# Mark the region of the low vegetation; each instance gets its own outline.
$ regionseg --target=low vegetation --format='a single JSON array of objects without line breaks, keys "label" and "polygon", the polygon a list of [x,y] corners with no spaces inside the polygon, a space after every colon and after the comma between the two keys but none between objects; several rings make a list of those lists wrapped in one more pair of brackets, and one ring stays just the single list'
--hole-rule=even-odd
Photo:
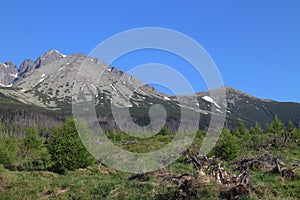
[{"label": "low vegetation", "polygon": [[[199,149],[205,135],[204,131],[198,131],[192,145],[176,162],[169,166],[150,173],[140,174],[131,174],[113,170],[96,161],[83,146],[75,128],[74,120],[68,119],[65,123],[50,130],[50,137],[45,137],[44,130],[33,126],[26,127],[25,134],[18,137],[6,134],[5,126],[0,126],[0,199],[136,199],[268,199],[300,199],[300,173],[300,129],[289,123],[286,127],[276,116],[273,122],[267,125],[264,130],[258,125],[247,130],[241,120],[235,130],[223,129],[221,136],[214,149],[207,156],[199,154]],[[171,141],[174,135],[164,127],[159,134],[147,139],[136,138],[115,130],[106,133],[109,139],[122,148],[134,152],[149,152],[160,148]]]}]

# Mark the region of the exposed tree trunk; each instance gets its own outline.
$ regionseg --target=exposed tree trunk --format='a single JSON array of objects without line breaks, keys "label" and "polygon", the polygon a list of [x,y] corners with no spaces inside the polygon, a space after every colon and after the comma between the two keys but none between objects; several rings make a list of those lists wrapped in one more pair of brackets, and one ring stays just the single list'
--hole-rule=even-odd
[{"label": "exposed tree trunk", "polygon": [[291,133],[289,132],[287,132],[283,135],[285,135],[284,141],[284,145],[287,146],[288,144],[289,138],[290,140]]}]

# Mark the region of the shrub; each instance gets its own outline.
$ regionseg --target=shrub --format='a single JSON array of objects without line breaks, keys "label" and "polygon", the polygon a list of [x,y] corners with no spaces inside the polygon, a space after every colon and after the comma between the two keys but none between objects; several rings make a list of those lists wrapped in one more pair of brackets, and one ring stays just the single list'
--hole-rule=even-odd
[{"label": "shrub", "polygon": [[24,160],[23,166],[24,164],[25,169],[32,170],[32,169],[37,170],[43,169],[47,167],[49,163],[50,159],[50,157],[46,147],[44,143],[44,139],[38,136],[38,130],[36,126],[31,126],[26,128],[25,133],[26,134],[25,139],[24,137],[22,141],[21,156],[22,158],[26,158]]},{"label": "shrub", "polygon": [[283,142],[282,140],[284,132],[285,132],[284,125],[280,119],[275,115],[274,120],[271,125],[270,124],[269,130],[274,136],[273,144],[276,148],[277,147],[281,146]]},{"label": "shrub", "polygon": [[265,139],[263,130],[261,128],[257,123],[254,128],[253,126],[250,130],[251,139],[250,141],[251,149],[257,149],[262,146],[264,142],[263,139]]},{"label": "shrub", "polygon": [[226,129],[224,129],[215,148],[215,155],[219,157],[226,160],[232,160],[236,158],[239,152],[238,140],[235,136],[231,134],[230,130]]},{"label": "shrub", "polygon": [[13,164],[17,159],[18,144],[16,138],[12,137],[1,137],[0,140],[0,164],[7,165]]},{"label": "shrub", "polygon": [[74,119],[68,119],[62,126],[54,128],[52,137],[51,137],[47,146],[50,154],[52,163],[53,163],[52,170],[59,173],[64,173],[68,170],[74,170],[80,168],[84,168],[91,164],[94,160],[90,153],[86,149],[82,143],[76,129]]},{"label": "shrub", "polygon": [[170,130],[168,130],[165,126],[159,131],[158,135],[164,136],[171,135],[172,134]]}]

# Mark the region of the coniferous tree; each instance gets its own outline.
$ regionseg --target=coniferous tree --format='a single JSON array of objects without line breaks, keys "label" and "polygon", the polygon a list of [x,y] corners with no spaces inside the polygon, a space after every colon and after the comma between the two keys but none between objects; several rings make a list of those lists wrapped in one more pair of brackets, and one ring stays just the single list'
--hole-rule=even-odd
[{"label": "coniferous tree", "polygon": [[30,126],[25,129],[25,136],[22,141],[22,145],[21,152],[22,155],[25,159],[25,168],[30,169],[35,169],[35,170],[39,169],[43,169],[47,167],[49,163],[50,157],[44,143],[44,139],[40,137],[39,138],[38,129],[36,126]]},{"label": "coniferous tree", "polygon": [[237,137],[240,141],[240,142],[243,146],[250,147],[251,141],[250,143],[251,137],[251,136],[249,132],[246,128],[244,122],[240,119],[239,118],[237,128],[234,130],[233,135]]},{"label": "coniferous tree", "polygon": [[287,146],[289,141],[292,136],[293,138],[294,132],[295,134],[295,129],[294,125],[291,120],[289,120],[288,125],[284,134],[284,145]]},{"label": "coniferous tree", "polygon": [[256,125],[254,127],[250,129],[251,140],[250,144],[251,142],[251,148],[256,149],[258,149],[263,146],[264,142],[264,133],[262,129],[257,122]]},{"label": "coniferous tree", "polygon": [[278,115],[275,115],[274,120],[270,125],[269,130],[274,136],[273,145],[277,147],[279,147],[281,144],[281,139],[285,131],[285,129],[284,125],[281,121],[277,116]]},{"label": "coniferous tree", "polygon": [[6,165],[10,165],[14,163],[17,159],[17,155],[18,145],[17,141],[15,137],[11,137],[5,136],[4,137],[0,137],[0,164]]},{"label": "coniferous tree", "polygon": [[295,130],[294,135],[294,141],[298,144],[300,144],[300,126],[299,128]]},{"label": "coniferous tree", "polygon": [[234,131],[233,134],[237,137],[243,137],[245,133],[246,130],[245,125],[241,119],[238,119],[238,123],[237,127]]},{"label": "coniferous tree", "polygon": [[68,170],[74,170],[80,168],[84,168],[93,163],[94,159],[86,149],[84,145],[83,145],[75,127],[75,123],[73,119],[68,119],[63,125],[59,127],[55,127],[53,130],[53,134],[51,137],[47,146],[51,156],[51,160],[53,163],[52,170],[59,173],[64,173]]},{"label": "coniferous tree", "polygon": [[223,130],[218,142],[217,143],[215,149],[215,155],[219,157],[226,160],[232,160],[236,158],[239,152],[239,140],[231,133],[229,129],[223,129]]}]

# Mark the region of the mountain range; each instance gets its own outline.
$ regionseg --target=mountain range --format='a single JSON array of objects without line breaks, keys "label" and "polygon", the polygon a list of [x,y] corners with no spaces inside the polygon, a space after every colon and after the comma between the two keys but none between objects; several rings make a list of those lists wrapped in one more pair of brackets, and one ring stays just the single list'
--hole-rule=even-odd
[{"label": "mountain range", "polygon": [[[155,104],[160,104],[165,108],[167,116],[166,126],[172,130],[177,130],[180,119],[181,109],[184,108],[194,112],[199,112],[201,116],[199,122],[200,128],[207,128],[212,114],[219,115],[226,115],[226,120],[225,125],[233,129],[239,120],[242,120],[248,127],[253,126],[257,123],[263,126],[267,123],[270,123],[276,114],[286,124],[290,119],[296,126],[300,121],[300,104],[291,102],[280,102],[262,99],[249,95],[241,91],[228,87],[218,88],[213,91],[200,92],[195,94],[187,95],[176,97],[161,93],[154,88],[145,84],[128,74],[97,59],[81,54],[65,55],[56,50],[50,50],[40,57],[35,61],[26,58],[19,67],[10,62],[0,63],[0,111],[1,121],[5,123],[12,123],[12,122],[24,124],[31,123],[30,116],[34,116],[39,119],[45,119],[50,126],[63,119],[72,115],[72,104],[87,101],[88,93],[95,104],[98,120],[102,126],[109,129],[118,127],[114,121],[114,117],[112,114],[111,106],[118,108],[126,108],[130,110],[130,114],[134,122],[142,126],[150,123],[150,118],[148,112],[149,108]],[[217,97],[212,98],[209,93],[213,92],[217,95],[219,91],[226,89],[226,103]],[[77,93],[71,93],[76,85],[81,86]],[[94,72],[98,72],[102,75],[100,83],[97,80],[99,74]],[[36,120],[35,123],[43,125],[44,121]],[[179,97],[181,104],[177,103]],[[77,74],[81,68],[80,75]]]}]

